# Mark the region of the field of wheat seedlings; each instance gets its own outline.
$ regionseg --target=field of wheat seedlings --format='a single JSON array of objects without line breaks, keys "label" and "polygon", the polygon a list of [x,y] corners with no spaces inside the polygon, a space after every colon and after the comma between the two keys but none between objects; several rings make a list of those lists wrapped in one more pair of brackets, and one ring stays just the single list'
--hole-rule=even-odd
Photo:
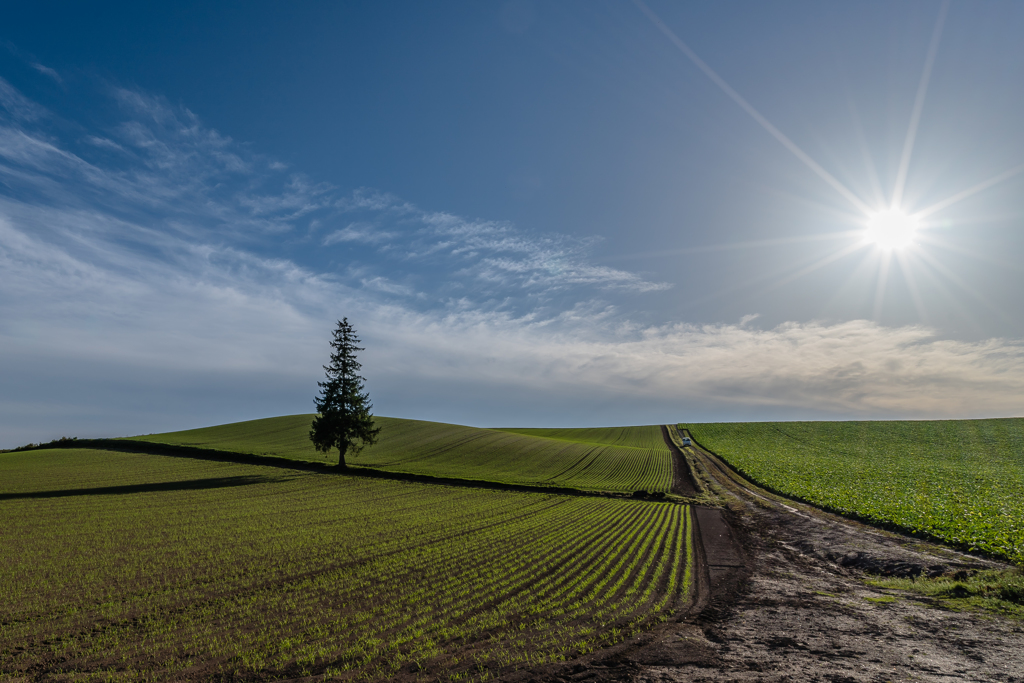
[{"label": "field of wheat seedlings", "polygon": [[0,455],[0,502],[2,506],[0,582],[0,674],[12,677],[43,677],[55,680],[270,680],[308,676],[382,681],[396,678],[484,680],[505,672],[569,658],[613,644],[668,617],[692,598],[690,508],[667,503],[460,488],[175,457],[79,449],[50,449]]}]

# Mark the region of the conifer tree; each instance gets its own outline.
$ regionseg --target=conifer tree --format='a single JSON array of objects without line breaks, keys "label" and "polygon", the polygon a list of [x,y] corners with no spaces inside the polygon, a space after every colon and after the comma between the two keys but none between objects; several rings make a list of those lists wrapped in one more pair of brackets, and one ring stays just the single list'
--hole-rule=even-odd
[{"label": "conifer tree", "polygon": [[339,450],[338,468],[346,468],[346,453],[356,454],[366,445],[371,445],[376,442],[380,429],[374,425],[369,396],[364,387],[365,378],[358,375],[361,365],[356,359],[356,352],[365,350],[357,345],[360,341],[347,317],[339,321],[330,344],[333,350],[330,357],[330,364],[323,367],[326,373],[326,381],[318,382],[320,390],[315,402],[318,415],[313,420],[309,436],[318,451],[327,454],[332,447]]}]

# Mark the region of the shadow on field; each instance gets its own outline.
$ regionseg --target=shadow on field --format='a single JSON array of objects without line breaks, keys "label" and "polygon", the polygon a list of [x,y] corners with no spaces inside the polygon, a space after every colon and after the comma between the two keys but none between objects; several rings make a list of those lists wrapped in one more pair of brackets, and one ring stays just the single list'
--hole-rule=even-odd
[{"label": "shadow on field", "polygon": [[[620,492],[585,490],[567,487],[538,484],[526,484],[455,478],[415,473],[386,471],[367,465],[350,464],[348,468],[339,468],[332,463],[308,461],[273,455],[261,455],[176,444],[165,444],[127,439],[76,439],[70,444],[56,441],[18,449],[20,451],[34,451],[54,449],[95,449],[118,452],[146,454],[193,459],[256,465],[294,470],[304,470],[323,474],[485,489],[552,494],[571,496],[624,498],[662,501],[666,499],[665,493],[644,491]],[[8,497],[43,497],[65,495],[78,495],[71,490],[36,494],[0,494],[0,501]],[[261,479],[258,477],[237,477],[232,479]],[[279,479],[266,479],[273,482]]]},{"label": "shadow on field", "polygon": [[234,476],[232,477],[209,478],[181,481],[74,489],[9,493],[0,493],[0,500],[51,498],[74,496],[107,495],[122,495],[148,492],[198,490],[244,486],[282,481],[282,479],[263,476]]}]

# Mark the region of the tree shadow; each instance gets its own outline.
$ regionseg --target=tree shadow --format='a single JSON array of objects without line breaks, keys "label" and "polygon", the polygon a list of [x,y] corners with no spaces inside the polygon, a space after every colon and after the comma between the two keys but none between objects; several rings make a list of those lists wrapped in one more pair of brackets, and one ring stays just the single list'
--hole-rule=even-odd
[{"label": "tree shadow", "polygon": [[264,483],[283,482],[287,478],[260,476],[233,476],[231,477],[208,478],[180,481],[114,486],[73,489],[4,493],[0,493],[0,500],[53,498],[77,496],[104,495],[123,495],[152,492],[198,490],[244,486]]}]

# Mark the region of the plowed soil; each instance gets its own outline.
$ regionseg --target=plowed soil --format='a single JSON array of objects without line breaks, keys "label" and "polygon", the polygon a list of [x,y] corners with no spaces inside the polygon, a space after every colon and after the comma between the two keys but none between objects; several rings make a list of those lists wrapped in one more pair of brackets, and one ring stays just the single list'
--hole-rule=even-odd
[{"label": "plowed soil", "polygon": [[722,509],[697,508],[694,513],[701,531],[697,605],[677,620],[616,647],[573,662],[506,676],[509,681],[630,681],[643,682],[724,681],[991,681],[1024,682],[1024,623],[990,614],[952,611],[939,602],[916,594],[873,588],[864,581],[874,576],[912,576],[1007,567],[1001,564],[869,527],[767,493],[741,478],[711,453],[694,447],[691,460],[699,471],[690,473],[691,484],[714,492],[723,503]]}]

